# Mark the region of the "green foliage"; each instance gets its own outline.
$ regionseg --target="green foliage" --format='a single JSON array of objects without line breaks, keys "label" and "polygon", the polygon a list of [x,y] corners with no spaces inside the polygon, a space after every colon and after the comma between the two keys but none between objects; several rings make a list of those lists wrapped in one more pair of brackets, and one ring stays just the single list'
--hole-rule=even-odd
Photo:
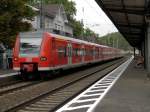
[{"label": "green foliage", "polygon": [[85,28],[84,30],[84,34],[83,37],[84,35],[84,40],[96,43],[96,42],[98,35],[99,34],[97,34],[89,28]]},{"label": "green foliage", "polygon": [[83,28],[83,24],[79,21],[77,21],[74,19],[70,21],[70,24],[73,28],[73,34],[75,38],[77,38],[81,39],[81,38],[83,34],[84,29]]},{"label": "green foliage", "polygon": [[95,35],[95,32],[88,28],[85,28],[84,32],[84,36],[91,36]]},{"label": "green foliage", "polygon": [[28,20],[32,20],[32,18],[34,15],[34,13],[31,8],[25,5],[28,0],[0,0],[0,41],[4,43],[4,44],[9,46],[10,48],[12,44],[12,43],[14,40],[16,34],[21,31],[25,31],[29,30],[31,25],[27,21],[23,21],[23,20],[28,19]]},{"label": "green foliage", "polygon": [[132,49],[130,45],[129,44],[125,39],[119,32],[114,32],[116,33],[111,33],[99,38],[98,40],[99,44],[101,44],[113,47],[122,49],[127,50],[128,50]]}]

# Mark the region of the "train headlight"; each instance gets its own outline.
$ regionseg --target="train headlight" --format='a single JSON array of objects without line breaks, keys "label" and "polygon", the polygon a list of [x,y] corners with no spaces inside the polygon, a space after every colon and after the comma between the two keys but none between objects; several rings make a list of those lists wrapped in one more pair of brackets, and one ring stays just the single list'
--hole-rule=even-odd
[{"label": "train headlight", "polygon": [[14,61],[18,61],[18,58],[16,57],[14,57]]},{"label": "train headlight", "polygon": [[41,57],[40,60],[42,61],[46,61],[48,59],[45,57]]}]

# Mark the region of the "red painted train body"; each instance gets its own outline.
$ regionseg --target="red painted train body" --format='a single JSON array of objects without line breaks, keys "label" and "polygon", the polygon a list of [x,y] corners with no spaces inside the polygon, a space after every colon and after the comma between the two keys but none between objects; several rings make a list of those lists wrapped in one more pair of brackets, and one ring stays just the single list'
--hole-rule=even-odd
[{"label": "red painted train body", "polygon": [[105,46],[76,39],[58,35],[46,32],[29,32],[25,33],[20,33],[17,38],[16,41],[13,53],[13,69],[21,72],[22,74],[37,71],[46,71],[62,69],[66,69],[79,66],[85,65],[85,64],[108,60],[121,57],[122,56],[121,51],[121,50]]}]

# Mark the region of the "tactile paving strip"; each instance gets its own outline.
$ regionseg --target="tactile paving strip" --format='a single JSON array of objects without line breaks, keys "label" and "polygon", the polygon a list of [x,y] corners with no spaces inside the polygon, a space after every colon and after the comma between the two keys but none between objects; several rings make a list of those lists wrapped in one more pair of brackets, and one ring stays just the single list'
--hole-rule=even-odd
[{"label": "tactile paving strip", "polygon": [[100,102],[106,94],[111,88],[123,73],[131,62],[133,58],[133,55],[132,57],[121,65],[111,72],[106,76],[100,80],[98,81],[86,90],[80,94],[72,100],[56,111],[57,112],[93,112],[97,104],[100,103]]}]

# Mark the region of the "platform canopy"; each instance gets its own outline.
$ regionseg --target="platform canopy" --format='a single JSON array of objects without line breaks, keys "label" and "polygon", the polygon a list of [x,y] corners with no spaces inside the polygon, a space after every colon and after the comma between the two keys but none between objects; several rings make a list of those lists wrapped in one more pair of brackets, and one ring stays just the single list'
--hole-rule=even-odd
[{"label": "platform canopy", "polygon": [[149,6],[148,5],[150,0],[96,0],[96,1],[98,4],[112,21],[114,24],[130,44],[131,46],[139,48],[141,44],[144,40],[145,36],[146,24],[146,17],[149,12],[148,11]]}]

